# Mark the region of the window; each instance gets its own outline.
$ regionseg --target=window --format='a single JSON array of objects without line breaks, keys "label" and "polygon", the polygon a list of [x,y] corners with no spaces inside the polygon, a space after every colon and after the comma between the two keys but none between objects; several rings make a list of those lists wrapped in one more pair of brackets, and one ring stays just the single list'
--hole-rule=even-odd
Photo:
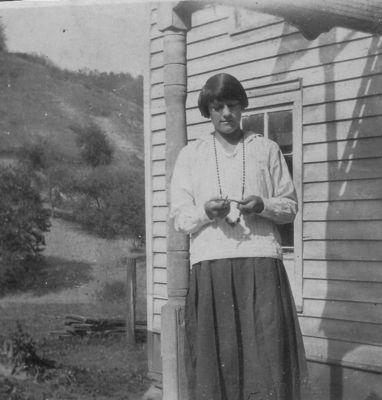
[{"label": "window", "polygon": [[298,310],[302,312],[302,203],[301,196],[302,144],[301,95],[300,80],[269,85],[248,91],[250,98],[250,105],[243,117],[243,128],[259,133],[278,143],[283,154],[294,182],[299,200],[299,212],[294,223],[278,225],[282,241],[284,256],[284,262],[290,281]]}]

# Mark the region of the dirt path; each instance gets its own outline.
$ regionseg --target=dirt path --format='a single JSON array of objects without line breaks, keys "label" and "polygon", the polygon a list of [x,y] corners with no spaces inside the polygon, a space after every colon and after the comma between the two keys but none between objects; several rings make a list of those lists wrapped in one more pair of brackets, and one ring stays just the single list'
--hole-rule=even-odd
[{"label": "dirt path", "polygon": [[[125,240],[107,240],[92,235],[80,229],[77,224],[59,219],[52,219],[52,224],[50,232],[46,234],[46,247],[44,254],[49,264],[49,270],[41,279],[41,290],[36,292],[32,290],[21,294],[5,296],[0,303],[14,302],[43,304],[50,303],[91,303],[95,301],[95,294],[105,283],[124,279],[126,268],[121,259],[129,255],[129,242]],[[142,274],[138,267],[138,279],[143,279]]]}]

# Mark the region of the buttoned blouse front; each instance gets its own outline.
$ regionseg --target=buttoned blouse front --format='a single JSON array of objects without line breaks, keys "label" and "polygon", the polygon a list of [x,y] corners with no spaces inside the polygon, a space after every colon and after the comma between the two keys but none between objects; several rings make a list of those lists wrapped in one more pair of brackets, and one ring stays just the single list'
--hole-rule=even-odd
[{"label": "buttoned blouse front", "polygon": [[[242,141],[237,146],[232,154],[228,154],[216,139],[216,156],[212,134],[190,143],[181,150],[174,169],[171,187],[171,217],[174,218],[175,228],[190,235],[190,256],[192,264],[205,260],[244,257],[268,257],[282,259],[281,239],[276,225],[293,221],[297,211],[297,200],[295,190],[285,161],[276,143],[252,132],[246,132]],[[251,195],[260,196],[264,202],[264,210],[259,214],[242,215],[238,224],[234,225],[228,224],[225,219],[210,220],[205,212],[204,205],[210,199],[220,197],[219,180],[223,198],[242,200],[243,178],[243,166],[245,166],[244,198]],[[236,203],[232,202],[230,207],[235,207]]]}]

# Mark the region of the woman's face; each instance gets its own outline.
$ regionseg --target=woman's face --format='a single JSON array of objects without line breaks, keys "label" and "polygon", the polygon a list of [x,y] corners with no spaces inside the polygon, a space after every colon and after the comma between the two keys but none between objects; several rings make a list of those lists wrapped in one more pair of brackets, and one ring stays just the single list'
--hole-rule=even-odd
[{"label": "woman's face", "polygon": [[236,132],[240,127],[241,116],[242,112],[242,108],[241,103],[237,100],[225,100],[219,101],[215,100],[214,102],[209,105],[209,110],[212,124],[214,125],[215,131],[223,135],[229,135]]}]

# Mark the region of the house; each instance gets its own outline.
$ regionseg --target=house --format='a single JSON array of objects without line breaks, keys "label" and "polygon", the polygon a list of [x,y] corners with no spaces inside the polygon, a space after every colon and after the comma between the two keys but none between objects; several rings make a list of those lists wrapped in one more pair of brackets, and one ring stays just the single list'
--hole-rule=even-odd
[{"label": "house", "polygon": [[249,96],[249,108],[244,112],[243,124],[277,141],[283,151],[293,176],[299,197],[299,213],[293,225],[283,227],[282,235],[285,248],[285,261],[299,314],[315,398],[337,400],[382,400],[382,40],[382,7],[377,0],[299,1],[237,1],[234,8],[228,0],[219,3],[195,2],[162,3],[151,7],[150,50],[145,87],[145,128],[148,297],[149,367],[152,376],[164,383],[164,399],[186,399],[182,366],[182,316],[188,276],[188,238],[174,231],[168,220],[168,186],[174,161],[179,150],[187,142],[211,131],[210,123],[200,115],[197,106],[198,93],[207,78],[218,72],[229,72],[241,81]]}]

